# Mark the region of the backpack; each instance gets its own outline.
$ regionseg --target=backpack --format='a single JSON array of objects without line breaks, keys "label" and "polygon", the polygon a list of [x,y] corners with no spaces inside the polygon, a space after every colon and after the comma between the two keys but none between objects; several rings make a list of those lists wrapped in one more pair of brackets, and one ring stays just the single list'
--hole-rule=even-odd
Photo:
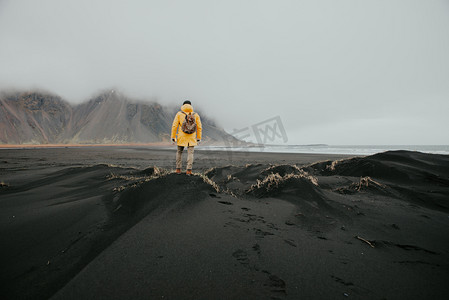
[{"label": "backpack", "polygon": [[189,134],[196,132],[197,128],[195,117],[194,118],[195,113],[189,114],[184,113],[186,112],[181,112],[186,115],[186,116],[181,126],[181,129],[184,133]]}]

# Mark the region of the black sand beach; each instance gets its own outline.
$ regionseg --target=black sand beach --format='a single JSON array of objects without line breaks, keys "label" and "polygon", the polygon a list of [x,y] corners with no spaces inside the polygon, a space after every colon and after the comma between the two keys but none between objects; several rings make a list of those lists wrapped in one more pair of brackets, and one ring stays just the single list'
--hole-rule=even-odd
[{"label": "black sand beach", "polygon": [[0,279],[2,299],[362,299],[446,299],[449,291],[449,156],[400,151],[382,153],[366,157],[335,155],[201,151],[195,153],[194,176],[173,174],[175,151],[144,147],[92,147],[86,148],[28,149],[0,149],[0,251],[1,270]]}]

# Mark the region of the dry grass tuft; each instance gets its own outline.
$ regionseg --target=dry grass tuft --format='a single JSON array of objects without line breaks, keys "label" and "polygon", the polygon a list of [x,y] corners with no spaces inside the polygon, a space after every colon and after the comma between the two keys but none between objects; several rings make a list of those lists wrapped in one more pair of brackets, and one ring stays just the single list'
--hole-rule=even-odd
[{"label": "dry grass tuft", "polygon": [[318,181],[317,177],[313,176],[306,172],[302,170],[301,169],[301,173],[297,174],[289,174],[285,175],[283,179],[286,180],[290,179],[291,178],[297,178],[295,179],[303,178],[311,182],[313,185],[318,186]]},{"label": "dry grass tuft", "polygon": [[[280,166],[286,166],[284,165],[269,165],[271,166],[267,168],[262,171],[263,172],[269,172],[274,169]],[[298,171],[299,172],[305,172],[302,168],[298,167],[295,163],[294,165],[287,165]]]},{"label": "dry grass tuft", "polygon": [[209,169],[204,172],[204,173],[206,176],[212,172],[216,170],[216,169],[217,168],[213,167]]},{"label": "dry grass tuft", "polygon": [[108,181],[109,180],[114,180],[118,179],[128,181],[132,181],[141,180],[145,178],[146,178],[146,176],[142,176],[124,175],[118,175],[111,172],[111,174],[106,177]]},{"label": "dry grass tuft", "polygon": [[228,188],[227,189],[222,191],[223,193],[231,195],[233,197],[238,198],[236,194],[231,190]]},{"label": "dry grass tuft", "polygon": [[[211,185],[215,190],[218,194],[220,192],[220,188],[217,183],[216,183],[204,174],[202,173],[193,173],[193,175],[201,177],[204,183]],[[207,173],[206,171],[205,173]]]},{"label": "dry grass tuft", "polygon": [[334,191],[343,194],[351,194],[362,191],[364,189],[371,187],[382,190],[382,191],[386,191],[387,187],[387,186],[378,182],[374,180],[371,177],[367,176],[365,177],[361,177],[359,181],[359,182],[352,183],[352,184],[346,187],[343,187],[335,189]]},{"label": "dry grass tuft", "polygon": [[368,176],[364,177],[361,177],[359,183],[357,184],[356,182],[357,191],[360,191],[362,187],[369,187],[370,184],[375,186],[376,187],[384,189],[386,188],[386,186],[374,180]]},{"label": "dry grass tuft", "polygon": [[332,163],[331,164],[326,166],[326,170],[330,171],[334,171],[336,170],[336,166],[340,163],[346,160],[347,159],[339,159],[341,160],[336,160],[332,161]]},{"label": "dry grass tuft", "polygon": [[145,175],[141,176],[131,175],[119,175],[112,173],[108,176],[107,175],[107,180],[112,180],[117,179],[127,181],[131,182],[130,183],[117,187],[116,187],[112,190],[115,192],[120,192],[128,188],[135,188],[142,184],[143,183],[156,179],[161,178],[171,173],[169,170],[161,168],[154,166],[154,170],[152,175]]},{"label": "dry grass tuft", "polygon": [[282,176],[277,173],[272,173],[267,176],[262,180],[257,180],[257,182],[250,187],[247,191],[247,193],[255,191],[260,189],[265,188],[267,192],[277,188],[284,183],[289,180],[294,179],[305,179],[311,182],[313,185],[318,186],[318,181],[316,177],[312,176],[303,170],[298,168],[299,174],[290,173]]},{"label": "dry grass tuft", "polygon": [[[297,173],[293,173],[285,174],[285,176],[283,177],[290,176],[290,177],[287,178],[292,178],[291,176],[294,175],[296,175],[302,178],[304,177],[305,178],[309,179],[313,184],[318,185],[318,181],[317,178],[311,175],[306,171],[302,168],[298,167],[295,163],[295,165],[288,165],[293,168]],[[264,170],[263,172],[268,172],[280,166],[278,165],[272,165]]]},{"label": "dry grass tuft", "polygon": [[173,171],[170,172],[169,170],[162,168],[160,168],[156,166],[154,166],[154,172],[152,176],[158,178],[163,177],[171,173],[173,173]]},{"label": "dry grass tuft", "polygon": [[116,192],[121,192],[127,188],[124,186],[120,186],[118,187],[113,188],[113,191]]},{"label": "dry grass tuft", "polygon": [[236,177],[235,177],[230,174],[229,176],[228,174],[226,181],[224,182],[239,181],[240,181],[240,179]]},{"label": "dry grass tuft", "polygon": [[278,187],[282,181],[283,177],[276,173],[275,174],[271,173],[262,180],[257,179],[256,183],[250,186],[250,187],[247,192],[251,192],[262,188],[265,187],[267,191],[272,190],[274,186],[275,187]]},{"label": "dry grass tuft", "polygon": [[124,168],[122,166],[114,164],[104,164],[107,166],[111,168]]}]

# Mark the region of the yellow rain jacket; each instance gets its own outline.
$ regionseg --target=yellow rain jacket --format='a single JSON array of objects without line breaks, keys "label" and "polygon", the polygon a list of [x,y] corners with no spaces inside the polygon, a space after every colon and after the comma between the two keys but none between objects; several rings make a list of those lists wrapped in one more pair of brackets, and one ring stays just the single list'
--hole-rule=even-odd
[{"label": "yellow rain jacket", "polygon": [[[201,122],[200,117],[196,112],[195,115],[195,119],[197,127],[196,133],[189,134],[185,133],[181,130],[181,126],[183,122],[186,117],[182,112],[178,112],[175,117],[173,122],[171,134],[171,139],[176,139],[178,146],[197,146],[197,140],[201,140],[202,136],[202,126]],[[187,114],[193,113],[193,107],[188,104],[184,104],[180,109]],[[175,137],[177,133],[177,138]],[[178,130],[179,127],[179,132]]]}]

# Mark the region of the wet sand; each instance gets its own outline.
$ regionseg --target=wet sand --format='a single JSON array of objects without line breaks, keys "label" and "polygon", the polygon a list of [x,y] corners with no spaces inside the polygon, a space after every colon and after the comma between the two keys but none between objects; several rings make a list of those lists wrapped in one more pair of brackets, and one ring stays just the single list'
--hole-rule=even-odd
[{"label": "wet sand", "polygon": [[195,151],[194,176],[172,174],[175,151],[149,147],[70,147],[37,149],[0,149],[0,247],[2,295],[7,299],[198,299],[444,299],[449,290],[449,156],[397,151],[356,158],[339,155]]}]

